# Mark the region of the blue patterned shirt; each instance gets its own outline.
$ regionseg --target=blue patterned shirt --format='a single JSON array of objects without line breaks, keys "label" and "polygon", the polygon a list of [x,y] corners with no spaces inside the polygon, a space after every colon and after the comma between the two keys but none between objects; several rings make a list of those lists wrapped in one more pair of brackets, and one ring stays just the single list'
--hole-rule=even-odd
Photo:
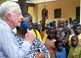
[{"label": "blue patterned shirt", "polygon": [[[50,56],[49,51],[48,51],[46,46],[42,43],[38,37],[36,35],[36,38],[32,44],[29,50],[29,52],[26,57],[26,58],[30,58],[28,57],[33,58],[38,54],[39,49],[42,53],[43,50],[45,54],[45,58],[50,58]],[[22,38],[17,35],[16,38],[17,36],[17,41],[19,42],[19,46],[21,46],[23,44],[24,38]]]}]

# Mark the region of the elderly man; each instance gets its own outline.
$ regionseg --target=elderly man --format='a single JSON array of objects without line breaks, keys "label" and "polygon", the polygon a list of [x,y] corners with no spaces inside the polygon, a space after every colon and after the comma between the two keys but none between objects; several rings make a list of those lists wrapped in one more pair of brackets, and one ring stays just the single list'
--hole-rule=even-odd
[{"label": "elderly man", "polygon": [[19,48],[19,45],[16,38],[15,33],[13,31],[14,28],[17,27],[21,26],[21,24],[23,17],[21,14],[22,14],[20,8],[18,4],[14,2],[7,1],[7,2],[2,3],[0,9],[0,18],[1,16],[0,23],[0,58],[25,58],[27,54],[32,42],[35,40],[35,35],[31,32],[33,31],[29,31],[29,32],[25,34],[25,40],[21,46]]}]

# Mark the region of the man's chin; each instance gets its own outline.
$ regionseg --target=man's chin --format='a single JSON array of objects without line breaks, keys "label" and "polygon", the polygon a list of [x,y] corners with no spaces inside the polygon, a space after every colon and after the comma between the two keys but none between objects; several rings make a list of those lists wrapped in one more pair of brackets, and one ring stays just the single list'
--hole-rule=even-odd
[{"label": "man's chin", "polygon": [[20,24],[15,27],[20,27],[22,25]]},{"label": "man's chin", "polygon": [[21,23],[19,23],[18,25],[20,28],[21,24]]}]

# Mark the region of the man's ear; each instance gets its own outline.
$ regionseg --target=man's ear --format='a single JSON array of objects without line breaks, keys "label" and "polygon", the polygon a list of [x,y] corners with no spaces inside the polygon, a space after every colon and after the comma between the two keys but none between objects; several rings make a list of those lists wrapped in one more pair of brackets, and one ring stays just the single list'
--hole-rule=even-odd
[{"label": "man's ear", "polygon": [[12,14],[8,13],[7,12],[6,17],[8,20],[11,20],[11,15]]}]

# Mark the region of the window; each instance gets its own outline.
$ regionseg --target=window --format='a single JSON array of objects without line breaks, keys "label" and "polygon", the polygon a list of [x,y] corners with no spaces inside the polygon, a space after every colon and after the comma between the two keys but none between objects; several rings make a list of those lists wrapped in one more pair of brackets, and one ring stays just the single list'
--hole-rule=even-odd
[{"label": "window", "polygon": [[61,8],[59,9],[54,9],[54,18],[61,18]]},{"label": "window", "polygon": [[76,7],[76,18],[80,23],[80,7]]}]

